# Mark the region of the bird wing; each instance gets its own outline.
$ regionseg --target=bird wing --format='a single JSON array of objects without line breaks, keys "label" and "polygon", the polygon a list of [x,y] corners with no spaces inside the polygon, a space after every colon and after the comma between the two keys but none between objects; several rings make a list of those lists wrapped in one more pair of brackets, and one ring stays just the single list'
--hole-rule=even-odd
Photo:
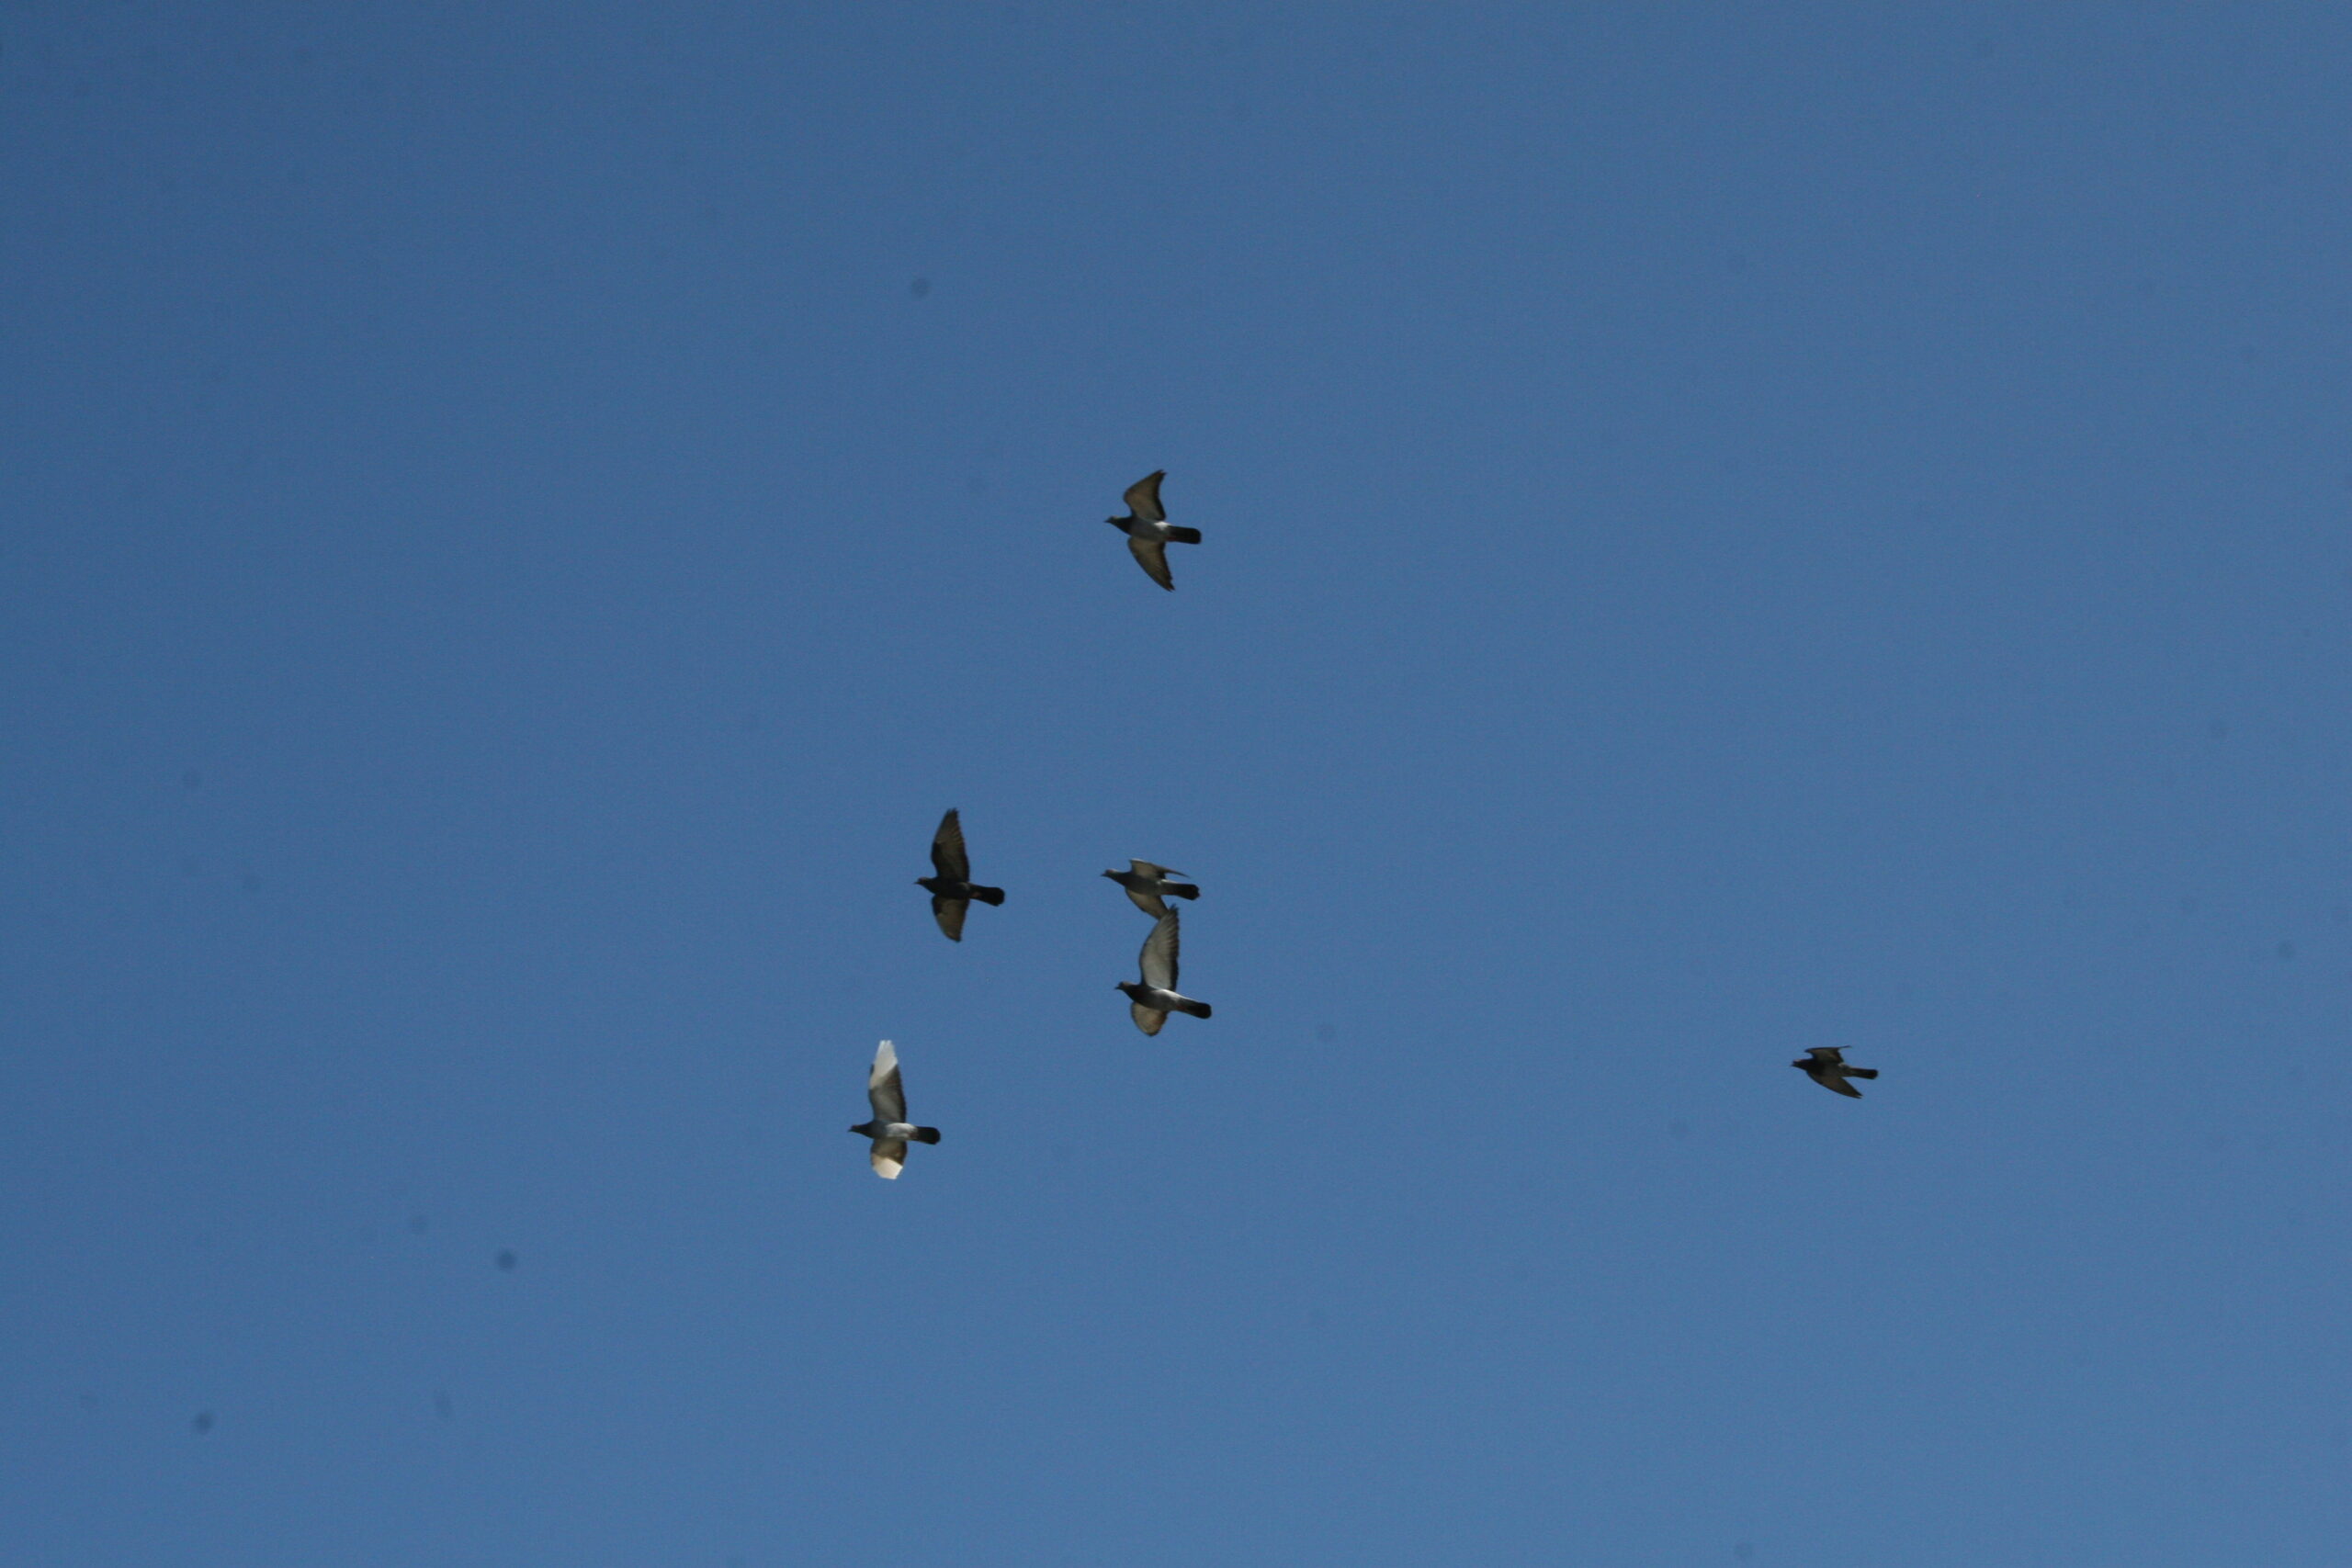
[{"label": "bird wing", "polygon": [[870,1160],[872,1168],[878,1177],[888,1179],[897,1179],[903,1168],[909,1146],[903,1139],[875,1140],[871,1148]]},{"label": "bird wing", "polygon": [[899,1123],[906,1122],[907,1114],[901,1076],[893,1043],[888,1040],[881,1042],[869,1074],[869,1099],[876,1119],[887,1122]]},{"label": "bird wing", "polygon": [[1172,909],[1160,917],[1143,945],[1139,956],[1142,979],[1146,985],[1157,989],[1172,991],[1177,988],[1180,943],[1180,922],[1177,915]]},{"label": "bird wing", "polygon": [[1849,1098],[1862,1099],[1860,1091],[1853,1087],[1841,1073],[1826,1073],[1816,1076],[1816,1081],[1834,1091]]},{"label": "bird wing", "polygon": [[962,931],[969,906],[969,901],[934,896],[932,900],[933,911],[940,930],[952,941],[960,942]]},{"label": "bird wing", "polygon": [[1166,514],[1159,497],[1159,488],[1166,470],[1157,470],[1133,485],[1125,492],[1124,499],[1136,518],[1151,522],[1165,522]]},{"label": "bird wing", "polygon": [[1807,1055],[1814,1058],[1816,1066],[1834,1066],[1842,1064],[1842,1047],[1812,1047],[1807,1049]]},{"label": "bird wing", "polygon": [[1149,577],[1164,589],[1173,592],[1172,575],[1167,560],[1164,542],[1157,539],[1139,538],[1130,536],[1127,542],[1130,551]]},{"label": "bird wing", "polygon": [[1183,873],[1145,861],[1130,859],[1131,870],[1136,874],[1156,879],[1184,876]]},{"label": "bird wing", "polygon": [[1125,890],[1131,900],[1141,911],[1157,918],[1168,916],[1170,912],[1159,894],[1125,886]]},{"label": "bird wing", "polygon": [[1136,1027],[1147,1036],[1156,1035],[1166,1022],[1168,1016],[1167,1012],[1148,1007],[1140,1002],[1131,1002],[1131,1017]]},{"label": "bird wing", "polygon": [[957,810],[950,807],[941,821],[931,848],[931,856],[935,873],[939,877],[961,883],[970,881],[970,867]]}]

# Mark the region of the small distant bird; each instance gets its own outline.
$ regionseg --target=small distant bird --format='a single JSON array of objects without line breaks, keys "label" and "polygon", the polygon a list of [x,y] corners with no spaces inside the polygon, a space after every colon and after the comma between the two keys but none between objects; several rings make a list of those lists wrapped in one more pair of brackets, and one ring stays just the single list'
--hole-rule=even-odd
[{"label": "small distant bird", "polygon": [[969,864],[956,808],[947,810],[935,834],[930,852],[935,875],[916,880],[916,885],[931,892],[933,911],[941,931],[952,941],[959,942],[969,902],[975,899],[1000,907],[1005,897],[1002,889],[971,884]]},{"label": "small distant bird", "polygon": [[1204,1019],[1213,1016],[1209,1004],[1182,996],[1177,990],[1180,938],[1179,916],[1171,910],[1161,915],[1139,953],[1142,983],[1120,982],[1116,987],[1130,997],[1132,1020],[1144,1034],[1156,1036],[1171,1010]]},{"label": "small distant bird", "polygon": [[1159,490],[1166,470],[1157,470],[1127,490],[1124,497],[1131,515],[1105,519],[1128,536],[1129,550],[1148,575],[1164,589],[1173,592],[1174,585],[1164,548],[1168,542],[1200,544],[1203,536],[1197,529],[1169,525]]},{"label": "small distant bird", "polygon": [[908,1123],[901,1076],[891,1041],[881,1041],[869,1073],[868,1096],[874,1117],[868,1122],[850,1127],[849,1132],[871,1139],[871,1168],[883,1179],[896,1179],[903,1168],[910,1141],[936,1145],[942,1140],[938,1129]]},{"label": "small distant bird", "polygon": [[1808,1049],[1806,1057],[1792,1062],[1792,1066],[1804,1071],[1816,1083],[1837,1093],[1852,1098],[1862,1098],[1861,1094],[1847,1081],[1849,1077],[1874,1079],[1880,1075],[1877,1069],[1849,1066],[1843,1060],[1841,1049],[1837,1047],[1814,1047]]},{"label": "small distant bird", "polygon": [[1139,910],[1155,917],[1166,917],[1170,912],[1162,898],[1163,895],[1188,899],[1198,899],[1199,886],[1171,879],[1186,874],[1148,862],[1130,859],[1130,871],[1104,870],[1101,874],[1118,883]]}]

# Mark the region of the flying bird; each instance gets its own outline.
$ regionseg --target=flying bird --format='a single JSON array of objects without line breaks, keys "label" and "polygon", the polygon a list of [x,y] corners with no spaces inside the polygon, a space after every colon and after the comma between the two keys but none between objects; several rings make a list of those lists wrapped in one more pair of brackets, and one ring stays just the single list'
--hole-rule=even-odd
[{"label": "flying bird", "polygon": [[1164,589],[1173,592],[1174,584],[1166,556],[1166,543],[1200,544],[1203,536],[1197,529],[1169,525],[1159,490],[1166,470],[1157,470],[1125,491],[1124,497],[1131,514],[1105,520],[1127,535],[1130,551],[1148,576]]},{"label": "flying bird", "polygon": [[970,880],[970,866],[956,808],[947,810],[935,834],[930,852],[935,875],[916,880],[916,885],[931,892],[933,911],[941,931],[952,941],[959,942],[969,902],[976,899],[998,907],[1005,901],[1001,888],[974,885]]},{"label": "flying bird", "polygon": [[1162,895],[1197,900],[1200,891],[1197,886],[1172,880],[1185,874],[1144,861],[1131,859],[1129,871],[1104,870],[1101,874],[1118,883],[1139,910],[1155,917],[1165,917],[1170,912],[1162,899]]},{"label": "flying bird", "polygon": [[1157,1035],[1171,1010],[1207,1020],[1213,1013],[1208,1004],[1184,997],[1177,991],[1180,937],[1178,914],[1171,910],[1160,916],[1140,952],[1141,983],[1121,982],[1116,987],[1131,999],[1131,1015],[1137,1028],[1147,1035]]},{"label": "flying bird", "polygon": [[872,1140],[870,1158],[873,1170],[883,1179],[897,1179],[904,1165],[910,1142],[936,1145],[941,1141],[938,1129],[908,1123],[901,1076],[891,1041],[881,1041],[869,1073],[868,1095],[874,1119],[847,1130]]},{"label": "flying bird", "polygon": [[1803,1070],[1816,1083],[1837,1093],[1852,1098],[1862,1098],[1861,1093],[1847,1081],[1849,1077],[1874,1079],[1880,1075],[1877,1069],[1849,1066],[1843,1060],[1841,1049],[1837,1047],[1813,1047],[1808,1049],[1806,1057],[1792,1062],[1792,1066]]}]

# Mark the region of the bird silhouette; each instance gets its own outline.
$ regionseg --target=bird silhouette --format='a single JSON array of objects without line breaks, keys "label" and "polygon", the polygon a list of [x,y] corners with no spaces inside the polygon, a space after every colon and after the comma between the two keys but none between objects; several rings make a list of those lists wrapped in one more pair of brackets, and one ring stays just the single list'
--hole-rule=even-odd
[{"label": "bird silhouette", "polygon": [[1157,470],[1124,492],[1131,514],[1105,520],[1127,535],[1130,551],[1147,574],[1164,589],[1173,592],[1174,586],[1164,547],[1170,542],[1199,545],[1203,536],[1197,529],[1169,525],[1159,490],[1166,470]]},{"label": "bird silhouette", "polygon": [[1792,1066],[1804,1071],[1816,1083],[1837,1093],[1851,1098],[1862,1098],[1860,1091],[1847,1081],[1849,1077],[1874,1079],[1880,1075],[1877,1069],[1849,1066],[1843,1060],[1841,1047],[1813,1047],[1808,1049],[1806,1057],[1792,1062]]},{"label": "bird silhouette", "polygon": [[892,1041],[881,1041],[869,1073],[868,1093],[873,1117],[869,1122],[848,1128],[851,1133],[872,1139],[870,1160],[875,1172],[885,1179],[896,1179],[903,1168],[910,1141],[936,1145],[942,1140],[938,1129],[908,1123],[902,1080]]},{"label": "bird silhouette", "polygon": [[1121,981],[1116,987],[1130,997],[1132,1020],[1144,1034],[1156,1036],[1172,1010],[1206,1020],[1213,1015],[1210,1005],[1178,993],[1180,933],[1179,916],[1172,910],[1160,917],[1147,939],[1139,954],[1141,983]]},{"label": "bird silhouette", "polygon": [[1170,912],[1162,899],[1162,895],[1197,900],[1200,891],[1197,886],[1171,880],[1185,874],[1146,861],[1131,859],[1129,871],[1104,870],[1101,874],[1118,883],[1139,910],[1155,917],[1164,917]]},{"label": "bird silhouette", "polygon": [[1005,898],[1002,889],[971,883],[970,867],[956,808],[947,810],[934,836],[930,852],[935,875],[916,880],[916,885],[931,892],[933,911],[941,931],[951,940],[960,942],[966,916],[972,899],[1001,907]]}]

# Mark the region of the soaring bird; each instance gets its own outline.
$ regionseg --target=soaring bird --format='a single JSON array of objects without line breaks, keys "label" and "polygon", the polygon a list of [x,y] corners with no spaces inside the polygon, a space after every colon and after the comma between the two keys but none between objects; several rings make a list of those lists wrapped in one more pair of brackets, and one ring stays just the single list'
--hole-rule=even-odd
[{"label": "soaring bird", "polygon": [[900,1174],[911,1142],[937,1145],[941,1138],[938,1129],[908,1123],[901,1076],[891,1041],[881,1041],[869,1073],[868,1095],[874,1119],[847,1130],[873,1140],[870,1157],[873,1169],[883,1179],[895,1179]]},{"label": "soaring bird", "polygon": [[1129,549],[1144,570],[1162,588],[1173,592],[1174,585],[1164,548],[1168,542],[1200,544],[1203,536],[1197,529],[1169,525],[1159,491],[1165,471],[1158,469],[1125,491],[1124,497],[1131,514],[1105,520],[1127,535]]},{"label": "soaring bird", "polygon": [[916,880],[916,885],[931,892],[933,911],[941,931],[951,940],[959,942],[969,902],[975,899],[998,907],[1005,901],[1001,888],[974,885],[970,880],[970,866],[956,808],[947,810],[935,834],[930,852],[935,875]]},{"label": "soaring bird", "polygon": [[1804,1071],[1816,1083],[1837,1093],[1852,1098],[1862,1098],[1860,1092],[1847,1081],[1849,1077],[1874,1079],[1880,1075],[1877,1069],[1849,1066],[1843,1060],[1841,1049],[1837,1047],[1813,1047],[1808,1049],[1806,1057],[1792,1062],[1792,1066]]},{"label": "soaring bird", "polygon": [[1142,983],[1120,982],[1116,987],[1130,997],[1132,1020],[1144,1034],[1156,1035],[1172,1010],[1207,1020],[1213,1014],[1209,1004],[1182,996],[1177,990],[1180,936],[1179,916],[1173,910],[1160,916],[1139,953]]},{"label": "soaring bird", "polygon": [[1129,871],[1104,870],[1101,874],[1118,883],[1139,910],[1155,917],[1166,917],[1170,912],[1162,898],[1162,895],[1197,900],[1200,891],[1197,886],[1172,880],[1185,874],[1144,861],[1131,859]]}]

